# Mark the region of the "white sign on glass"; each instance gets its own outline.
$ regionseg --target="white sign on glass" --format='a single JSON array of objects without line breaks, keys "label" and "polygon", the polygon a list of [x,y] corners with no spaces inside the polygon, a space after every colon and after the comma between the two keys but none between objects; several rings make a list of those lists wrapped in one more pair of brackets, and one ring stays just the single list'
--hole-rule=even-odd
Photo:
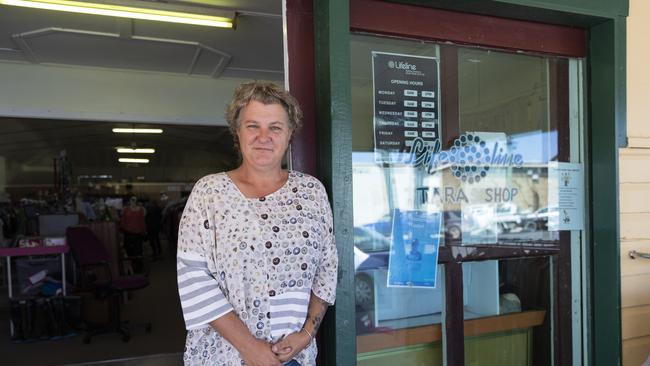
[{"label": "white sign on glass", "polygon": [[548,231],[567,230],[584,230],[584,172],[582,164],[578,163],[573,163],[551,162],[548,167],[548,200],[549,204],[548,215]]}]

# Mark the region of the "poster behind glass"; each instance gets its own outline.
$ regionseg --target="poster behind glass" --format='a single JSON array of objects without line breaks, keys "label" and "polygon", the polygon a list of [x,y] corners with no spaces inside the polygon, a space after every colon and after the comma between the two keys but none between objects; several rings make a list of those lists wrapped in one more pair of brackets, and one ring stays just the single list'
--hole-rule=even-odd
[{"label": "poster behind glass", "polygon": [[375,161],[379,163],[396,163],[403,162],[407,153],[414,145],[415,140],[426,146],[440,145],[438,82],[438,58],[380,52],[372,51],[374,103],[374,133]]}]

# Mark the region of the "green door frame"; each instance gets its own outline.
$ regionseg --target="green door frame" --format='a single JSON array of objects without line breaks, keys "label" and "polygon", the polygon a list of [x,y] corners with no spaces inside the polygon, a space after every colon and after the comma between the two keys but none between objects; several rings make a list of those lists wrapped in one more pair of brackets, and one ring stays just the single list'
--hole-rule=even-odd
[{"label": "green door frame", "polygon": [[[587,284],[587,324],[583,324],[590,341],[584,359],[588,365],[621,365],[619,206],[618,201],[618,148],[626,146],[625,83],[625,19],[628,14],[628,0],[484,0],[480,1],[424,0],[400,1],[396,2],[517,19],[581,27],[588,30],[587,84],[586,139],[590,210],[588,217]],[[349,9],[349,0],[314,0],[314,41],[316,84],[316,109],[318,132],[318,173],[330,193],[334,215],[336,237],[340,260],[337,305],[329,314],[323,329],[325,344],[322,360],[323,365],[352,365],[356,362],[354,287],[354,273],[352,237],[351,94],[350,90]]]}]

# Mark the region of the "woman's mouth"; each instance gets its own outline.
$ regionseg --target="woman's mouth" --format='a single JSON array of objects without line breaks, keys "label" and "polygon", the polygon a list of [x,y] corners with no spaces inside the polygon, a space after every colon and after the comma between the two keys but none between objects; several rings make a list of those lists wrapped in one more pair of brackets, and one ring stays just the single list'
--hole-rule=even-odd
[{"label": "woman's mouth", "polygon": [[274,150],[271,148],[259,147],[255,147],[252,149],[260,151],[266,151],[271,152]]}]

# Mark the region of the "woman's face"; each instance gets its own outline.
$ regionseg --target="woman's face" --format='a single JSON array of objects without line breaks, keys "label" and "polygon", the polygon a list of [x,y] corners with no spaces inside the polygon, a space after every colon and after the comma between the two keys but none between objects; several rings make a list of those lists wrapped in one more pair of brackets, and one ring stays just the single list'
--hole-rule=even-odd
[{"label": "woman's face", "polygon": [[272,104],[266,105],[257,101],[253,101],[241,110],[239,117],[239,127],[237,133],[243,161],[242,165],[248,164],[255,168],[259,169],[280,168],[283,157],[288,146],[291,134],[288,115],[283,107],[279,104]]}]

